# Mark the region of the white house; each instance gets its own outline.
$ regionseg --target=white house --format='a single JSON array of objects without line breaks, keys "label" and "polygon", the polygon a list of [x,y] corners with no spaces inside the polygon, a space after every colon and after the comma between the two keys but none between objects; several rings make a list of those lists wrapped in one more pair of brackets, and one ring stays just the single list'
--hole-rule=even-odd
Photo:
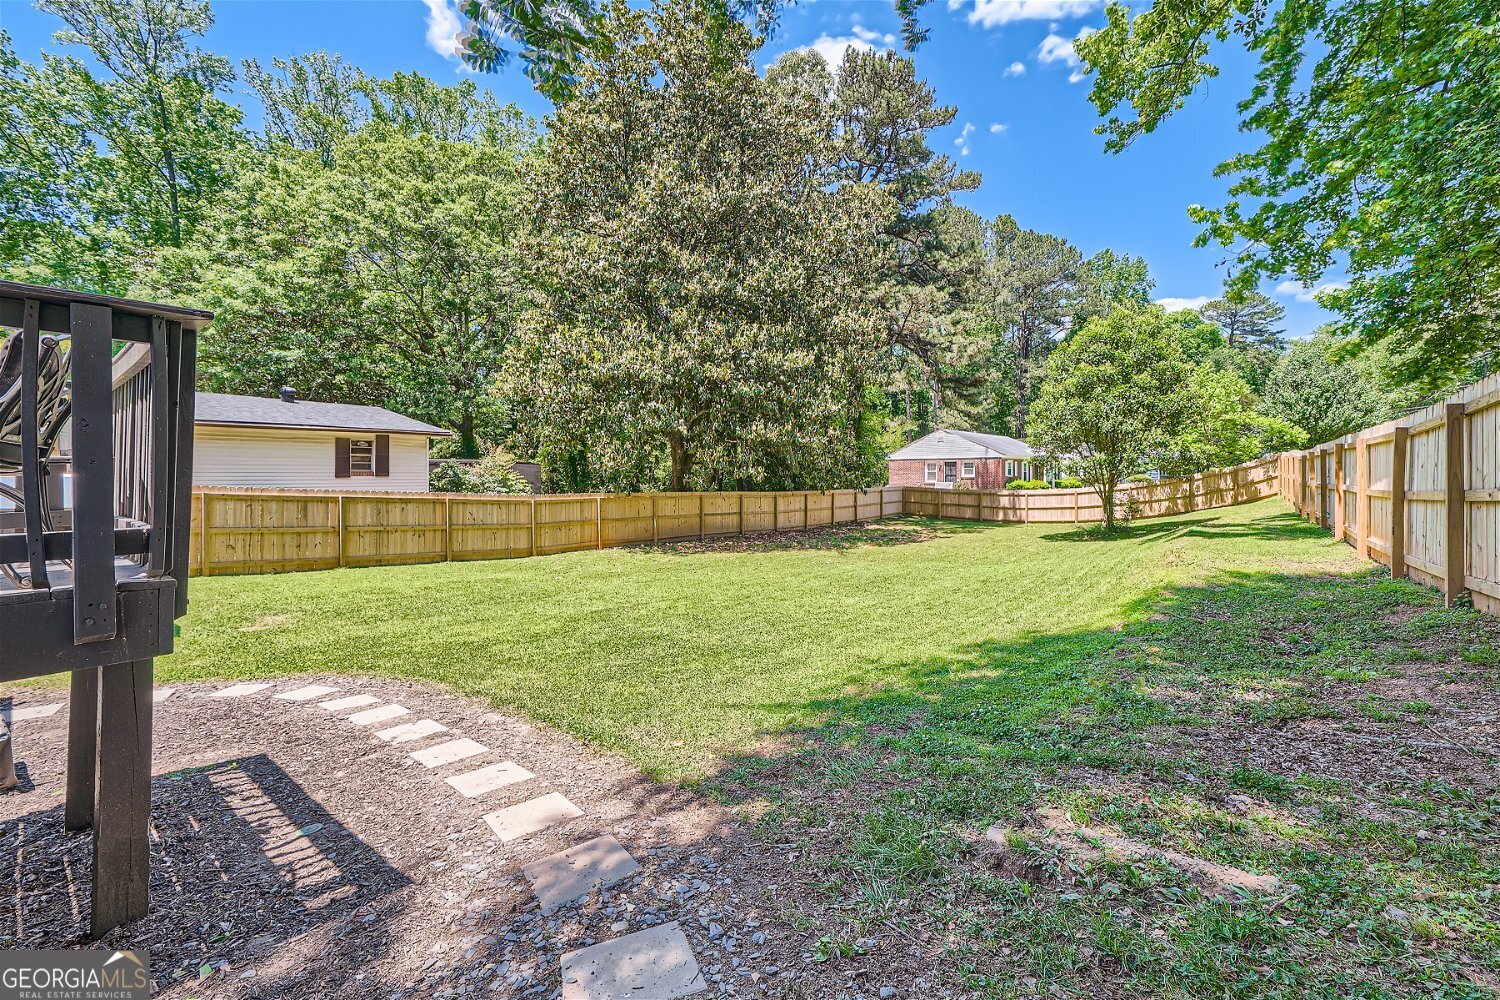
[{"label": "white house", "polygon": [[193,485],[197,486],[364,490],[421,492],[427,490],[429,470],[428,449],[431,438],[450,436],[450,432],[380,407],[305,401],[288,389],[277,399],[199,392],[196,397]]}]

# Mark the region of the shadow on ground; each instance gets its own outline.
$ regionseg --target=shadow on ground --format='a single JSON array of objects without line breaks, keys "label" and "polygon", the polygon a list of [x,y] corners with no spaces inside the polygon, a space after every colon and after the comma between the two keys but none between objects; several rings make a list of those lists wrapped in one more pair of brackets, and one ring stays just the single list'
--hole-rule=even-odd
[{"label": "shadow on ground", "polygon": [[[806,883],[820,891],[825,934],[844,944],[890,927],[944,955],[930,974],[987,996],[1053,992],[1068,995],[1393,995],[1427,988],[1452,996],[1488,995],[1500,980],[1500,911],[1494,908],[1494,874],[1500,867],[1500,745],[1493,723],[1500,715],[1500,623],[1467,609],[1446,609],[1432,592],[1373,573],[1354,578],[1244,572],[1171,592],[1135,607],[1125,627],[974,644],[955,654],[887,666],[881,686],[820,702],[827,723],[784,750],[735,759],[701,787],[728,802],[752,805],[759,836],[807,863]],[[1003,848],[984,841],[986,828],[1035,829],[1043,807],[1147,843],[1282,879],[1285,894],[1218,898],[1167,864],[1074,855],[1024,832]],[[1140,538],[1220,531],[1212,517],[1129,528]],[[1261,529],[1270,537],[1305,530],[1290,514]]]}]

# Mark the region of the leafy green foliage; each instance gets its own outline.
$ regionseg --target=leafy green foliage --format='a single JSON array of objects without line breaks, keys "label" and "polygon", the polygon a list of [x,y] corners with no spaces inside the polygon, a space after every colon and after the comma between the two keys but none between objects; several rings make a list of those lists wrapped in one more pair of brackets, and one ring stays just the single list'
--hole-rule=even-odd
[{"label": "leafy green foliage", "polygon": [[512,469],[515,460],[505,453],[493,453],[476,464],[466,464],[453,460],[443,461],[433,468],[429,477],[429,489],[434,492],[483,493],[513,495],[524,495],[532,493],[530,483]]},{"label": "leafy green foliage", "polygon": [[1263,396],[1262,410],[1304,429],[1313,445],[1323,443],[1381,422],[1391,416],[1386,397],[1367,358],[1340,361],[1331,356],[1337,345],[1327,334],[1293,343],[1272,368]]},{"label": "leafy green foliage", "polygon": [[218,316],[200,339],[200,384],[217,390],[266,395],[289,383],[310,397],[388,406],[457,431],[462,454],[478,455],[480,439],[498,440],[505,411],[492,390],[506,342],[526,301],[515,274],[520,164],[532,141],[526,125],[513,113],[504,128],[487,128],[472,142],[399,132],[389,121],[375,121],[333,143],[330,166],[317,149],[265,158],[242,174],[217,207],[195,246],[163,258],[164,292],[212,308]]},{"label": "leafy green foliage", "polygon": [[40,65],[29,65],[15,55],[8,35],[0,31],[0,217],[0,267],[8,277],[117,294],[130,292],[149,263],[154,248],[185,246],[194,236],[205,213],[228,184],[232,164],[243,146],[239,111],[218,97],[234,78],[227,60],[199,50],[192,41],[213,25],[212,13],[204,0],[41,0],[37,8],[60,18],[65,27],[54,36],[59,45],[84,48],[91,61],[47,52]]},{"label": "leafy green foliage", "polygon": [[1224,468],[1244,463],[1269,453],[1301,447],[1308,443],[1308,435],[1302,428],[1284,419],[1257,411],[1257,398],[1248,384],[1236,374],[1203,364],[1193,371],[1186,389],[1190,398],[1185,417],[1179,429],[1153,458],[1153,464],[1168,477],[1188,476],[1205,470]]},{"label": "leafy green foliage", "polygon": [[1104,508],[1104,530],[1113,530],[1116,522],[1116,487],[1125,477],[1141,469],[1150,455],[1162,452],[1183,427],[1192,405],[1192,370],[1178,344],[1175,326],[1160,307],[1121,306],[1103,318],[1094,320],[1056,349],[1047,363],[1047,377],[1032,412],[1031,444],[1048,456],[1049,464],[1064,465],[1100,495]]},{"label": "leafy green foliage", "polygon": [[822,168],[832,138],[815,95],[762,80],[749,61],[757,40],[740,24],[721,25],[699,4],[672,1],[643,12],[616,2],[599,30],[608,33],[610,56],[581,67],[577,85],[549,123],[545,151],[529,178],[536,228],[524,247],[537,302],[518,330],[506,378],[509,394],[523,400],[536,428],[528,452],[584,455],[598,484],[618,487],[754,484],[847,485],[859,475],[861,417],[880,353],[879,329],[847,309],[871,278],[871,247],[890,221],[892,201],[873,184],[850,182],[831,188]]},{"label": "leafy green foliage", "polygon": [[1079,40],[1077,50],[1096,77],[1091,98],[1105,120],[1099,130],[1116,153],[1159,126],[1201,85],[1218,75],[1215,46],[1238,43],[1260,60],[1254,87],[1240,103],[1242,132],[1263,137],[1262,145],[1227,159],[1216,172],[1234,178],[1227,202],[1219,208],[1192,207],[1191,216],[1205,226],[1198,240],[1233,247],[1236,289],[1250,290],[1257,280],[1291,275],[1310,287],[1341,266],[1350,277],[1347,288],[1328,288],[1320,301],[1343,316],[1338,331],[1367,345],[1391,341],[1394,370],[1402,381],[1442,382],[1500,345],[1495,305],[1500,293],[1500,102],[1500,8],[1488,0],[1420,4],[1319,0],[1275,5],[1253,0],[1193,5],[1162,3],[1135,14],[1122,2],[1109,5],[1107,28]]}]

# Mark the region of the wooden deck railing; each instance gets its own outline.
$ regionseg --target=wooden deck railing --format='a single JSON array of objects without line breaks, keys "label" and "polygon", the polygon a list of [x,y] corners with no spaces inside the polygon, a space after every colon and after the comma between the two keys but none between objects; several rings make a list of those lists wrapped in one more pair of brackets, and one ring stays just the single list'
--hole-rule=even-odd
[{"label": "wooden deck railing", "polygon": [[1443,591],[1449,605],[1467,591],[1479,608],[1500,615],[1500,374],[1476,383],[1444,401],[1407,416],[1307,450],[1281,455],[1278,472],[1282,495],[1310,520],[1322,524],[1364,556],[1390,567],[1393,577],[1407,576]]}]

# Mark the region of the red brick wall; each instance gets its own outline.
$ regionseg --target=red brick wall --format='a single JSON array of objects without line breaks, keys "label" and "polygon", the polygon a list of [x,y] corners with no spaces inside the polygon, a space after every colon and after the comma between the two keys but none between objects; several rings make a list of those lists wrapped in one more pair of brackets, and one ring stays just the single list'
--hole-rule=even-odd
[{"label": "red brick wall", "polygon": [[[925,485],[924,478],[925,459],[888,460],[888,484],[894,486],[908,486],[919,487]],[[1005,459],[994,458],[976,460],[976,477],[969,481],[975,489],[990,490],[1003,489],[1009,480],[1005,473]]]}]

